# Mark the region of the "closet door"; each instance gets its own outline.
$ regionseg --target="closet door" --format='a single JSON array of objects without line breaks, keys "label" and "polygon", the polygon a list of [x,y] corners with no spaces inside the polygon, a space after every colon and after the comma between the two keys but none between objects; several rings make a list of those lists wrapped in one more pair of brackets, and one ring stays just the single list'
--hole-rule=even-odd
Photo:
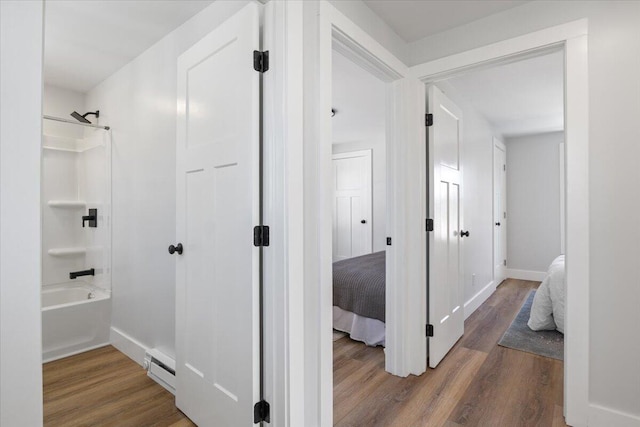
[{"label": "closet door", "polygon": [[259,399],[259,249],[253,245],[253,227],[259,223],[259,73],[254,70],[253,52],[259,49],[259,6],[251,3],[178,57],[177,165],[177,237],[183,248],[174,252],[176,264],[176,405],[200,427],[250,426],[254,424],[254,405]]},{"label": "closet door", "polygon": [[372,158],[371,149],[353,152],[333,154],[334,211],[333,220],[333,262],[372,253]]},{"label": "closet door", "polygon": [[494,247],[494,282],[496,286],[506,279],[507,251],[507,224],[506,201],[506,146],[494,137],[494,207],[493,211],[494,219],[494,237],[493,241]]}]

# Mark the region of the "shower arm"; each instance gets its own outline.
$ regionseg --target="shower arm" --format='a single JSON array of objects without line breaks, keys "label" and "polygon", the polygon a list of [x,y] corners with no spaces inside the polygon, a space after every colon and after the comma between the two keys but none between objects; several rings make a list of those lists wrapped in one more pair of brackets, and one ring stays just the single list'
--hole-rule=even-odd
[{"label": "shower arm", "polygon": [[71,124],[79,125],[87,127],[97,128],[99,129],[110,130],[110,126],[103,126],[99,125],[82,123],[77,121],[47,115],[43,115],[43,119],[61,122]]}]

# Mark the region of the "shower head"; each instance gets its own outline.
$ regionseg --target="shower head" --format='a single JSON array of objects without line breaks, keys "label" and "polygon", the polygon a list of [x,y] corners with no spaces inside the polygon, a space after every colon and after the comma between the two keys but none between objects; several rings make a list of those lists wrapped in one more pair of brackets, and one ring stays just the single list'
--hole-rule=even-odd
[{"label": "shower head", "polygon": [[93,123],[86,119],[87,114],[88,115],[95,115],[97,119],[98,117],[99,119],[99,110],[94,111],[96,112],[88,112],[81,116],[78,112],[74,111],[71,115],[73,117],[81,123],[89,124]]}]

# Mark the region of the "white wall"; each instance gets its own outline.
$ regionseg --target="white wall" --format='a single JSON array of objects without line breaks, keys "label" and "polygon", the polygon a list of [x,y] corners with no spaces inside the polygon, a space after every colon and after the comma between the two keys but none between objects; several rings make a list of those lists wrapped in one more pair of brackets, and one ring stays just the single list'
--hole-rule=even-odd
[{"label": "white wall", "polygon": [[[70,115],[74,110],[84,115],[85,94],[51,85],[44,84],[43,107],[43,114],[66,119],[73,120]],[[43,120],[43,134],[48,135],[59,136],[73,138],[82,138],[84,135],[84,127],[80,126],[76,126],[48,120]],[[94,116],[89,116],[90,121]]]},{"label": "white wall", "polygon": [[636,189],[640,179],[638,163],[640,156],[640,129],[637,125],[637,118],[640,114],[640,54],[640,2],[610,1],[535,1],[414,43],[410,46],[412,51],[411,63],[415,64],[578,19],[588,18],[590,115],[589,141],[590,175],[590,302],[590,350],[589,354],[591,415],[595,425],[615,425],[604,421],[619,414],[630,425],[640,425],[640,367],[638,363],[640,340],[628,338],[637,336],[637,327],[640,323],[640,270],[637,263],[640,258],[640,223],[637,216],[640,209],[640,192]]},{"label": "white wall", "polygon": [[[112,127],[113,154],[112,205],[113,224],[112,283],[112,326],[145,347],[156,347],[171,357],[175,356],[175,261],[166,248],[180,237],[175,234],[175,164],[177,57],[188,48],[245,5],[246,1],[231,2],[216,1],[96,87],[87,93],[86,109],[100,109],[102,122]],[[138,344],[131,347],[116,334],[116,344],[140,363],[141,355]]]},{"label": "white wall", "polygon": [[464,287],[465,317],[469,316],[493,291],[497,284],[493,282],[493,138],[496,134],[487,120],[467,101],[462,93],[445,81],[437,85],[462,111],[463,117],[461,162],[462,166],[463,228],[471,233],[462,240],[462,260],[464,272]]},{"label": "white wall", "polygon": [[1,1],[0,6],[0,124],[0,266],[0,425],[8,427],[17,426],[42,426],[42,393],[40,283],[40,158],[42,99],[43,1]]},{"label": "white wall", "polygon": [[560,244],[560,190],[559,144],[564,142],[564,131],[540,134],[505,139],[507,151],[507,207],[508,217],[507,240],[507,265],[509,269],[546,272],[551,262],[561,253]]}]

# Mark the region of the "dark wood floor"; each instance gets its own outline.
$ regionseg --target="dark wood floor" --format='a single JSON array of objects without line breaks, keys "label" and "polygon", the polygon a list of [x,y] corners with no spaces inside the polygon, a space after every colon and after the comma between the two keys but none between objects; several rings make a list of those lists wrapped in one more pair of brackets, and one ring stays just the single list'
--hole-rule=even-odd
[{"label": "dark wood floor", "polygon": [[334,342],[334,425],[340,426],[455,427],[459,426],[506,427],[526,426],[555,427],[566,426],[562,416],[563,394],[563,362],[552,359],[498,346],[497,343],[518,312],[529,290],[537,287],[540,283],[509,279],[475,312],[465,321],[465,334],[435,370],[430,369],[420,377],[399,378],[384,372],[384,353],[381,347],[371,348],[345,337]]},{"label": "dark wood floor", "polygon": [[45,364],[43,368],[44,396],[44,425],[54,427],[96,426],[133,427],[153,426],[158,427],[180,427],[195,426],[174,406],[174,396],[148,377],[145,370],[113,347],[108,346],[99,349]]}]

